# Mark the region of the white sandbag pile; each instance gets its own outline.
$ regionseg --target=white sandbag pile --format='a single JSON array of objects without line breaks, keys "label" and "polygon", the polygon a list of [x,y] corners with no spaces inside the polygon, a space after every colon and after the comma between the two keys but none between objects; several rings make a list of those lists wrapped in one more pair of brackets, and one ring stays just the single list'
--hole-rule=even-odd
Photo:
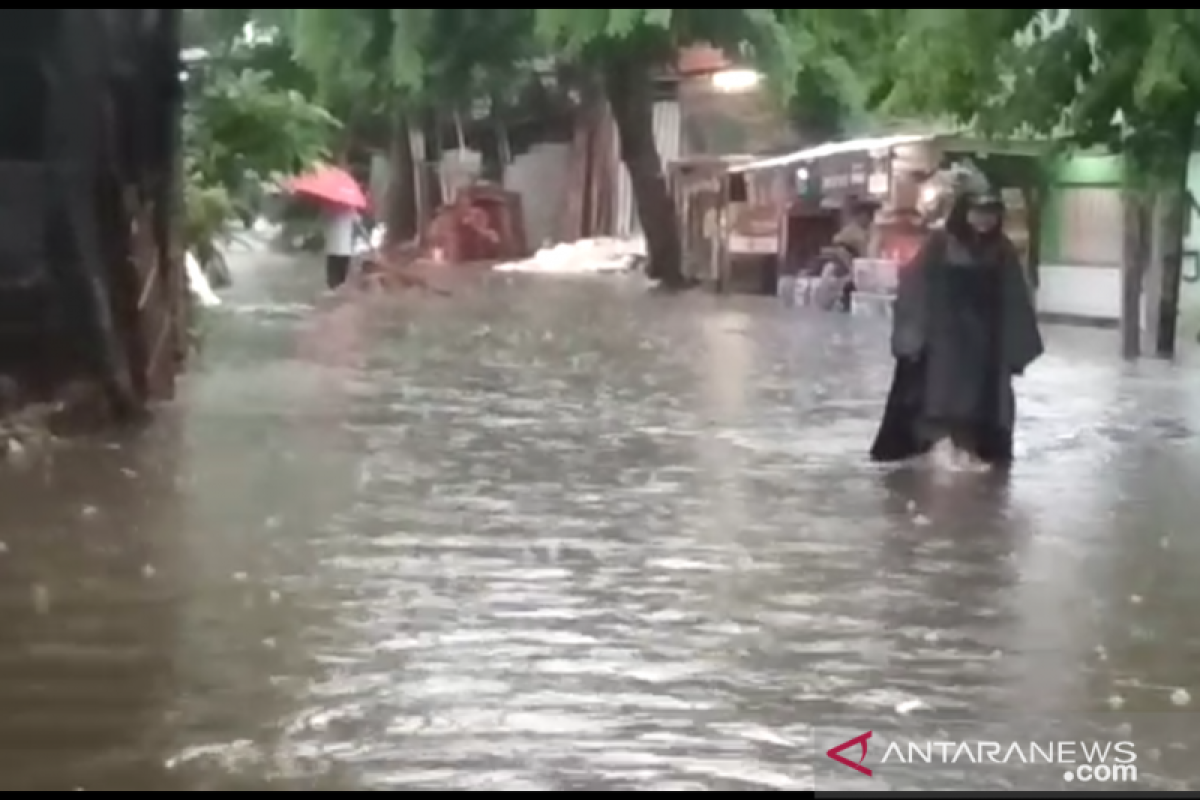
[{"label": "white sandbag pile", "polygon": [[202,307],[215,307],[221,305],[221,301],[213,289],[199,261],[192,253],[188,252],[185,256],[185,266],[188,289],[194,298],[199,302]]},{"label": "white sandbag pile", "polygon": [[595,274],[618,273],[640,269],[645,260],[644,241],[609,238],[595,238],[544,247],[528,259],[498,264],[493,268],[497,271],[548,274]]}]

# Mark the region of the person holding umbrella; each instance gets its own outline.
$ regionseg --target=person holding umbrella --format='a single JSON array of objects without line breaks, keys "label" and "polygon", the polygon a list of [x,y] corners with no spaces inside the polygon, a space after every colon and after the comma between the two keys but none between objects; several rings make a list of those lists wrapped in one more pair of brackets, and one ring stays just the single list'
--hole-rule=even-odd
[{"label": "person holding umbrella", "polygon": [[354,245],[356,235],[360,226],[360,213],[368,208],[368,202],[359,184],[345,169],[332,166],[324,166],[292,180],[286,186],[292,194],[317,200],[322,206],[325,223],[325,233],[324,237],[327,287],[335,290],[347,280],[355,250]]}]

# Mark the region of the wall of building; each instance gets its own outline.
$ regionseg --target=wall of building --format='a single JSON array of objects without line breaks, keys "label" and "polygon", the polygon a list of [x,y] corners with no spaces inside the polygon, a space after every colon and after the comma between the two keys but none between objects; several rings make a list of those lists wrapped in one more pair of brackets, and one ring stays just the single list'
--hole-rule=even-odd
[{"label": "wall of building", "polygon": [[[1088,263],[1072,257],[1068,215],[1072,211],[1070,195],[1081,189],[1109,192],[1111,205],[1118,204],[1123,165],[1119,155],[1077,155],[1061,157],[1054,165],[1052,179],[1042,218],[1041,280],[1038,295],[1040,311],[1114,324],[1119,318],[1120,299],[1121,221],[1112,209],[1087,221],[1092,230],[1091,240],[1111,252],[1104,264]],[[1180,341],[1195,341],[1200,327],[1200,250],[1200,211],[1194,203],[1184,244],[1185,256],[1181,297]],[[1200,154],[1194,154],[1189,163],[1188,185],[1194,197],[1200,197]]]},{"label": "wall of building", "polygon": [[544,245],[557,243],[561,237],[563,209],[569,192],[570,160],[570,146],[563,143],[548,142],[537,144],[514,159],[504,172],[504,187],[521,196],[526,239],[531,249],[536,250]]},{"label": "wall of building", "polygon": [[1041,263],[1039,272],[1038,306],[1040,311],[1071,318],[1106,323],[1119,319],[1121,242],[1120,191],[1122,160],[1116,156],[1076,154],[1057,159],[1053,165],[1050,185],[1042,212]]},{"label": "wall of building", "polygon": [[[554,142],[536,143],[526,151],[517,155],[505,169],[503,183],[505,188],[521,196],[526,242],[534,249],[559,240],[562,208],[566,200],[568,188],[570,147],[565,144]],[[478,175],[482,155],[470,149],[445,151],[438,169],[449,198],[459,185],[467,184]],[[374,208],[385,208],[390,169],[389,159],[384,154],[374,154],[371,161],[369,190]],[[414,137],[414,150],[422,153],[423,147],[419,137]]]},{"label": "wall of building", "polygon": [[1189,163],[1188,186],[1193,198],[1193,205],[1184,246],[1185,256],[1183,267],[1183,280],[1181,288],[1181,315],[1180,334],[1181,340],[1195,341],[1197,333],[1200,329],[1200,257],[1194,254],[1200,253],[1200,211],[1197,210],[1196,203],[1200,198],[1200,154],[1194,153]]}]

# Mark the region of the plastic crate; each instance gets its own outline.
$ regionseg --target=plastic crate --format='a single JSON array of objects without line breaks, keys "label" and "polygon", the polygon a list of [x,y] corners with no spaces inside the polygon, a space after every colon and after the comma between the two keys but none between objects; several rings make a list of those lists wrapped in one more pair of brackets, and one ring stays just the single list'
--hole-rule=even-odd
[{"label": "plastic crate", "polygon": [[888,259],[855,259],[852,268],[856,289],[871,294],[887,295],[895,293],[898,283],[899,262]]},{"label": "plastic crate", "polygon": [[894,295],[856,291],[852,294],[851,305],[851,311],[854,315],[880,317],[889,319],[892,317],[895,299]]},{"label": "plastic crate", "polygon": [[785,276],[780,278],[777,285],[779,298],[786,306],[795,307],[804,307],[812,305],[813,293],[819,279],[809,276]]}]

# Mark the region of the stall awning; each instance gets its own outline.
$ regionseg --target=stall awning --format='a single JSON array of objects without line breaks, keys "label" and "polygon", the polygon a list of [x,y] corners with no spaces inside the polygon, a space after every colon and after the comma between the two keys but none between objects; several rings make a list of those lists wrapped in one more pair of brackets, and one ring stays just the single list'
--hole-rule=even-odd
[{"label": "stall awning", "polygon": [[783,167],[841,154],[859,152],[885,151],[901,145],[931,141],[938,138],[938,134],[912,134],[865,138],[827,143],[785,154],[761,159],[747,163],[732,166],[729,172],[748,172]]}]

